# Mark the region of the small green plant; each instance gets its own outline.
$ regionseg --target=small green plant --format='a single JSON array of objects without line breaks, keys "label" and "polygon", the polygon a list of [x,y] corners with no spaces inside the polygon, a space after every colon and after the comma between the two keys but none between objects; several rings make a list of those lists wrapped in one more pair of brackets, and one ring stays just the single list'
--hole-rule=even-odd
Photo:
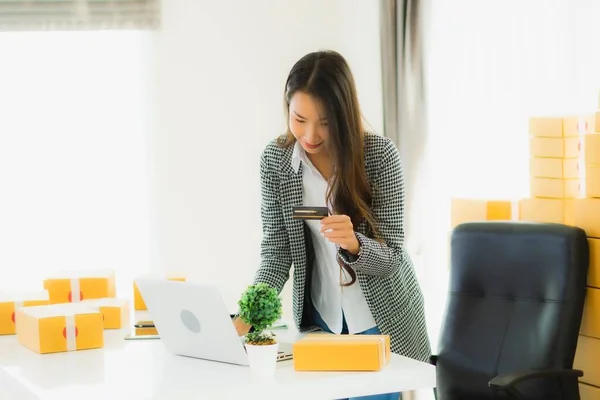
[{"label": "small green plant", "polygon": [[246,323],[250,325],[254,328],[254,332],[248,333],[246,336],[248,344],[259,345],[268,345],[276,343],[273,335],[263,332],[279,319],[282,313],[282,306],[276,290],[267,284],[263,283],[258,284],[249,286],[243,294],[238,302],[240,309],[239,317]]}]

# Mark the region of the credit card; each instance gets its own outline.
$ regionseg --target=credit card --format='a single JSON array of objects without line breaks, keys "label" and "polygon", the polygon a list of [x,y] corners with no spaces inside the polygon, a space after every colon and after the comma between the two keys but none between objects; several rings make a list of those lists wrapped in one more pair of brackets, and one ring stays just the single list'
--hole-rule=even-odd
[{"label": "credit card", "polygon": [[295,219],[306,219],[304,220],[315,219],[319,220],[329,216],[329,211],[327,207],[307,206],[296,206],[291,210],[293,211],[292,218]]}]

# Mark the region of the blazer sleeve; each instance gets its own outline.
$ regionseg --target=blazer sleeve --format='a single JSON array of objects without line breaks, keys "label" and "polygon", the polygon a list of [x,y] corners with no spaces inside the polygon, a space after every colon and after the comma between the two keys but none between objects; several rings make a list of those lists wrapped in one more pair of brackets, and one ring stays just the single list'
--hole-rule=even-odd
[{"label": "blazer sleeve", "polygon": [[378,226],[381,242],[368,237],[356,231],[357,238],[360,244],[360,251],[357,257],[342,249],[338,250],[338,256],[344,263],[365,274],[386,277],[390,276],[402,268],[409,268],[412,264],[404,262],[405,253],[404,244],[404,225],[403,220],[405,204],[405,187],[401,159],[396,147],[389,139],[384,146],[379,169],[373,187],[372,213]]},{"label": "blazer sleeve", "polygon": [[254,283],[266,283],[275,288],[280,293],[288,279],[292,261],[289,241],[280,202],[279,185],[279,175],[275,163],[271,160],[273,151],[268,149],[262,154],[260,166],[261,190],[261,214],[262,226],[261,259],[260,265],[255,277]]}]

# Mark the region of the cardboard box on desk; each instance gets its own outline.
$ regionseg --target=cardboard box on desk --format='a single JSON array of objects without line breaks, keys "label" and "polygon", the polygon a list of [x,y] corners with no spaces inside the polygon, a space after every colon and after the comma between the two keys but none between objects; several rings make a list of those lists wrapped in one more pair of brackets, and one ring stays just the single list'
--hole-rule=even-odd
[{"label": "cardboard box on desk", "polygon": [[89,299],[110,298],[115,297],[116,292],[114,272],[111,270],[95,270],[93,271],[66,271],[58,273],[48,277],[44,281],[44,288],[49,292],[51,304],[70,303],[75,303],[85,299]]},{"label": "cardboard box on desk", "polygon": [[390,345],[390,339],[388,335],[344,335],[322,334],[309,334],[293,344],[294,365],[295,371],[378,371],[388,364],[391,356]]},{"label": "cardboard box on desk", "polygon": [[[137,311],[144,311],[148,309],[141,294],[135,282],[133,283],[134,299],[134,309]],[[177,281],[186,281],[186,277],[181,274],[167,274],[163,275],[147,275],[143,277],[150,277],[158,279],[163,279]]]},{"label": "cardboard box on desk", "polygon": [[16,332],[19,343],[40,354],[100,348],[104,345],[102,316],[100,311],[80,303],[59,304],[20,308],[17,312],[17,327]]},{"label": "cardboard box on desk", "polygon": [[20,307],[24,307],[42,305],[49,305],[49,296],[47,290],[31,292],[0,292],[0,335],[11,335],[16,333],[16,312]]},{"label": "cardboard box on desk", "polygon": [[81,304],[88,306],[95,309],[99,310],[102,315],[104,329],[121,329],[129,326],[129,305],[127,299],[111,298],[104,298],[100,299],[94,299],[82,300]]}]

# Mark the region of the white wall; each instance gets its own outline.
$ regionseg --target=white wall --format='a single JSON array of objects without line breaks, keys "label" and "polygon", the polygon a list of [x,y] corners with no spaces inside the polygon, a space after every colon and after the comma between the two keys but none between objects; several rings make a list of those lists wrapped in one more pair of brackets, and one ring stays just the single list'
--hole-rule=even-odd
[{"label": "white wall", "polygon": [[[331,0],[283,1],[279,0],[235,1],[168,0],[163,2],[164,16],[162,30],[157,36],[158,77],[157,96],[157,127],[154,138],[156,233],[157,269],[161,271],[174,269],[186,272],[192,279],[217,283],[221,287],[230,306],[234,307],[240,293],[251,281],[259,262],[261,232],[260,209],[259,157],[266,143],[284,131],[283,94],[285,79],[294,62],[306,53],[324,48],[335,49],[345,55],[354,71],[365,116],[373,128],[381,132],[382,122],[378,14],[377,2]],[[284,296],[286,317],[291,318],[290,284]]]}]

